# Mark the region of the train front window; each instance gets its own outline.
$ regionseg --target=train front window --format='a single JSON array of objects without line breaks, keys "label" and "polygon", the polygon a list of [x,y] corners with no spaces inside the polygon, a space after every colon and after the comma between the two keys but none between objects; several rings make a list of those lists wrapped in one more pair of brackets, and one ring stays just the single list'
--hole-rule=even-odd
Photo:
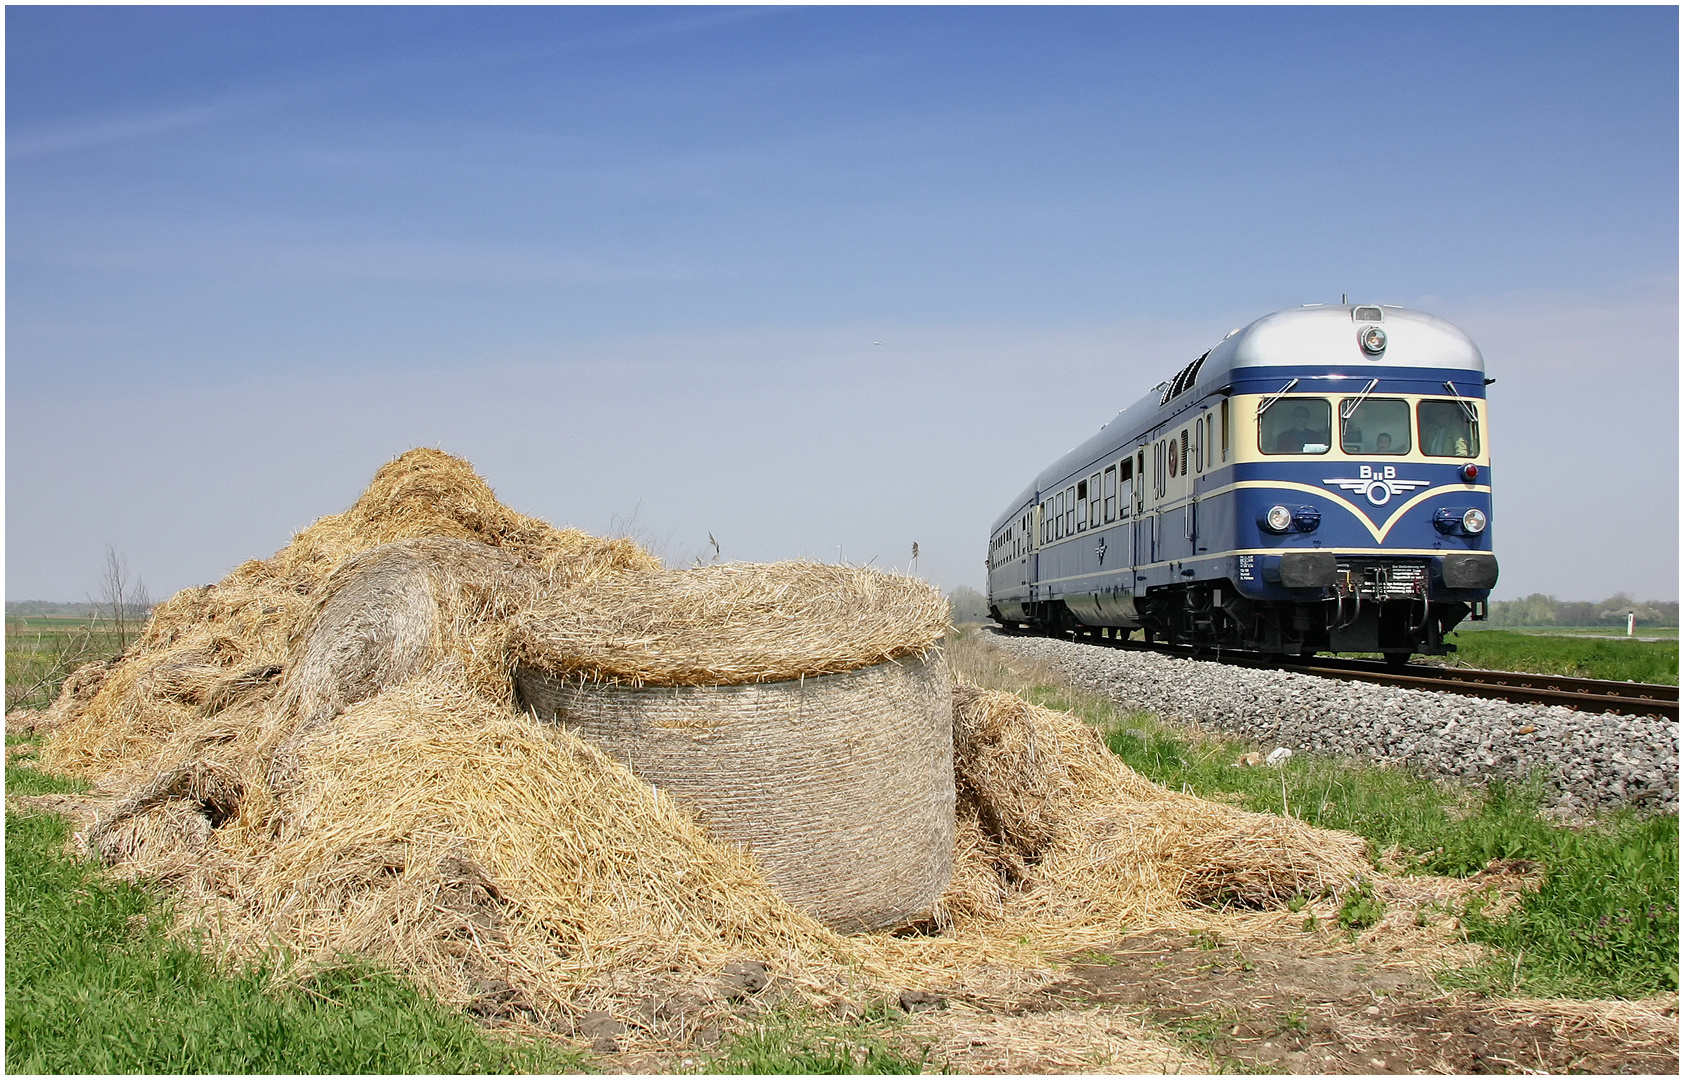
[{"label": "train front window", "polygon": [[1274,402],[1261,416],[1259,424],[1259,450],[1265,454],[1326,454],[1331,443],[1331,407],[1324,398],[1284,398]]},{"label": "train front window", "polygon": [[1422,453],[1429,456],[1467,458],[1476,457],[1480,452],[1478,422],[1467,414],[1469,409],[1460,402],[1448,400],[1422,400],[1417,407]]},{"label": "train front window", "polygon": [[1408,403],[1400,399],[1368,398],[1348,398],[1341,401],[1341,445],[1345,453],[1356,455],[1401,455],[1410,452],[1411,442]]}]

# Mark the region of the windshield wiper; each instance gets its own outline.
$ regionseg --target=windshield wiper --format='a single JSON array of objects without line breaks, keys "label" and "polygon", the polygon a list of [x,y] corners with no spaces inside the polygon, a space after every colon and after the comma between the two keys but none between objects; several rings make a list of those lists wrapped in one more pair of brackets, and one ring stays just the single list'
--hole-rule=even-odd
[{"label": "windshield wiper", "polygon": [[1456,390],[1453,381],[1446,380],[1443,385],[1462,407],[1470,422],[1477,423],[1478,418],[1476,408]]},{"label": "windshield wiper", "polygon": [[1378,383],[1378,379],[1371,379],[1357,397],[1349,400],[1347,404],[1341,411],[1341,420],[1348,420],[1366,397],[1374,390]]},{"label": "windshield wiper", "polygon": [[1301,379],[1294,377],[1282,388],[1262,401],[1258,406],[1256,416],[1260,419],[1268,408],[1297,385]]}]

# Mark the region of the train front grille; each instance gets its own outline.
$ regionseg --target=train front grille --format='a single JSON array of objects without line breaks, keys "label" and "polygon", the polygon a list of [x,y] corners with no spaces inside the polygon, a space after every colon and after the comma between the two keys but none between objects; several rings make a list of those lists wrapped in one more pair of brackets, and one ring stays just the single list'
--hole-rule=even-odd
[{"label": "train front grille", "polygon": [[1428,567],[1425,561],[1375,560],[1339,560],[1338,565],[1337,587],[1342,595],[1355,595],[1368,600],[1420,597],[1427,589]]}]

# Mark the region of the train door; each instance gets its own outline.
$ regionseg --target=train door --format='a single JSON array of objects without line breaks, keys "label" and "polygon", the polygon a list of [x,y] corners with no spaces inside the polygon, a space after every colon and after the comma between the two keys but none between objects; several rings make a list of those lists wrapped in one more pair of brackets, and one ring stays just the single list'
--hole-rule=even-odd
[{"label": "train door", "polygon": [[1161,517],[1167,492],[1167,461],[1168,439],[1159,439],[1149,448],[1148,469],[1150,477],[1145,524],[1145,562],[1149,564],[1159,562],[1163,556],[1163,533]]},{"label": "train door", "polygon": [[1038,503],[1031,506],[1026,516],[1027,527],[1025,532],[1023,557],[1021,561],[1022,573],[1021,586],[1026,588],[1036,580],[1035,567],[1036,551],[1038,544],[1041,514]]},{"label": "train door", "polygon": [[1192,475],[1195,458],[1191,426],[1175,429],[1169,436],[1165,454],[1167,473],[1161,529],[1161,559],[1180,559],[1192,554],[1193,510],[1191,500],[1193,488]]},{"label": "train door", "polygon": [[[1129,532],[1132,539],[1130,565],[1136,568],[1150,561],[1149,525],[1146,510],[1148,495],[1147,449],[1140,447],[1135,453],[1134,487],[1133,496],[1134,500],[1133,513]],[[1138,569],[1134,581],[1139,580]]]}]

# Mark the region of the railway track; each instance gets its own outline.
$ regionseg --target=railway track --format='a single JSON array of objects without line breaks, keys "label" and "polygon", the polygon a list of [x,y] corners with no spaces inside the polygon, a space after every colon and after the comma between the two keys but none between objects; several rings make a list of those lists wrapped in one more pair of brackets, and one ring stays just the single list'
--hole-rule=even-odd
[{"label": "railway track", "polygon": [[1679,686],[1635,683],[1541,674],[1441,667],[1415,664],[1396,670],[1383,662],[1318,656],[1309,660],[1267,659],[1252,653],[1219,653],[1190,647],[1084,635],[1059,635],[1081,643],[1214,661],[1235,665],[1286,670],[1323,677],[1543,705],[1559,705],[1581,711],[1649,715],[1675,720],[1679,718]]}]

